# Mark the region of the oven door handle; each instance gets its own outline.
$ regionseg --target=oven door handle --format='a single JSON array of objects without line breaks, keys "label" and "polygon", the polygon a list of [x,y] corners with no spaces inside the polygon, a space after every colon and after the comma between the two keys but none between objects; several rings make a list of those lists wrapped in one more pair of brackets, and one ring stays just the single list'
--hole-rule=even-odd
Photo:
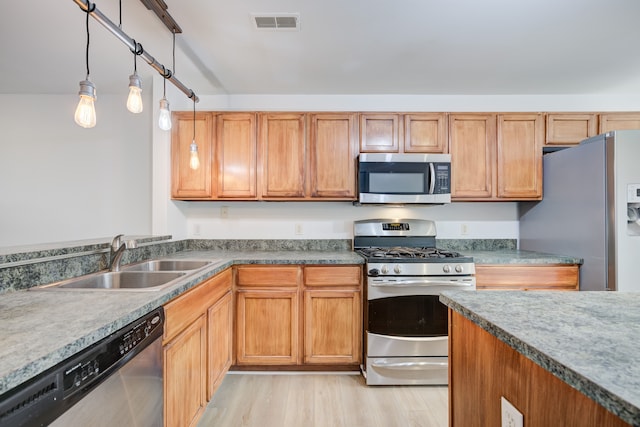
[{"label": "oven door handle", "polygon": [[416,287],[414,286],[429,287],[442,286],[464,288],[473,288],[474,284],[471,282],[462,283],[453,281],[437,280],[422,279],[418,280],[410,280],[394,281],[376,282],[370,283],[371,286],[376,287]]},{"label": "oven door handle", "polygon": [[435,169],[434,165],[431,161],[429,164],[430,177],[429,194],[433,194],[434,193],[435,185]]},{"label": "oven door handle", "polygon": [[411,370],[421,370],[430,369],[439,370],[448,366],[448,362],[431,362],[427,361],[413,362],[391,362],[383,360],[379,360],[372,363],[372,367],[376,368],[380,368],[394,370],[400,370],[404,371]]}]

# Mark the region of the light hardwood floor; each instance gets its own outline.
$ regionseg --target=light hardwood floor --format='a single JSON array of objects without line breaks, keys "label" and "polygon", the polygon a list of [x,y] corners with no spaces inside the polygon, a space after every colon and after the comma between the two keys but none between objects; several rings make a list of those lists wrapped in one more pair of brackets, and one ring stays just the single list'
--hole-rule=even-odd
[{"label": "light hardwood floor", "polygon": [[366,386],[361,375],[319,374],[278,375],[243,373],[229,373],[209,404],[197,427],[401,427],[446,427],[448,422],[447,405],[447,387],[423,386],[388,386],[376,387]]}]

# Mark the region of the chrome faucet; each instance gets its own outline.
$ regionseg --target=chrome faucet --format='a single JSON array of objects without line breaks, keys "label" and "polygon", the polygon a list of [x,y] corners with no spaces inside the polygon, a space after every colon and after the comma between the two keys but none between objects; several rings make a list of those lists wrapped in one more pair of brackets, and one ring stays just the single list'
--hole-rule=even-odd
[{"label": "chrome faucet", "polygon": [[136,240],[131,240],[125,241],[122,239],[124,235],[120,234],[113,238],[110,249],[110,258],[108,270],[111,271],[120,271],[120,267],[121,259],[126,249],[136,248],[137,244]]}]

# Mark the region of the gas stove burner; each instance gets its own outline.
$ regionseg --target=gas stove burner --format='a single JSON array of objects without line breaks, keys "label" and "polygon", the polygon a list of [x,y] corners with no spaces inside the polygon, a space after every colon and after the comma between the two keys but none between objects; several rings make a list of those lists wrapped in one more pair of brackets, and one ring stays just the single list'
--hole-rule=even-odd
[{"label": "gas stove burner", "polygon": [[363,248],[359,250],[362,255],[373,258],[391,258],[395,259],[416,258],[458,258],[462,256],[459,253],[443,249],[439,249],[434,247],[392,247],[384,248],[377,247],[373,248]]}]

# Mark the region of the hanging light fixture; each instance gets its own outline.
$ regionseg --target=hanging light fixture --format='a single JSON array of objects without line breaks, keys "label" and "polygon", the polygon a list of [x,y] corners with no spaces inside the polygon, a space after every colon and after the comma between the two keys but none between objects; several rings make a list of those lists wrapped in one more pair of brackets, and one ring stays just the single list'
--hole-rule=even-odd
[{"label": "hanging light fixture", "polygon": [[[166,70],[163,66],[163,97],[160,101],[159,124],[160,129],[165,130],[170,130],[172,125],[171,120],[171,114],[169,108],[169,103],[166,97],[166,79],[171,77],[172,73],[172,70]],[[173,41],[172,54],[173,62],[172,67],[174,73],[175,71],[175,39],[176,33],[174,28],[173,33]]]},{"label": "hanging light fixture", "polygon": [[86,79],[80,82],[80,88],[79,95],[80,99],[74,114],[74,119],[77,124],[84,128],[93,128],[96,124],[96,114],[94,102],[96,99],[96,90],[94,85],[89,79],[90,72],[89,67],[89,14],[95,10],[95,3],[93,4],[87,3],[86,18],[86,30],[87,38],[85,59],[86,61]]},{"label": "hanging light fixture", "polygon": [[200,164],[198,156],[198,147],[195,141],[195,132],[196,128],[195,121],[195,93],[193,99],[193,139],[190,145],[190,167],[194,170],[198,169]]},{"label": "hanging light fixture", "polygon": [[132,50],[134,57],[134,73],[129,76],[129,94],[127,100],[127,109],[133,113],[141,113],[143,110],[143,104],[141,94],[142,90],[141,85],[141,81],[137,73],[137,56],[142,54],[143,50],[142,46],[134,40],[133,41],[136,50]]}]

